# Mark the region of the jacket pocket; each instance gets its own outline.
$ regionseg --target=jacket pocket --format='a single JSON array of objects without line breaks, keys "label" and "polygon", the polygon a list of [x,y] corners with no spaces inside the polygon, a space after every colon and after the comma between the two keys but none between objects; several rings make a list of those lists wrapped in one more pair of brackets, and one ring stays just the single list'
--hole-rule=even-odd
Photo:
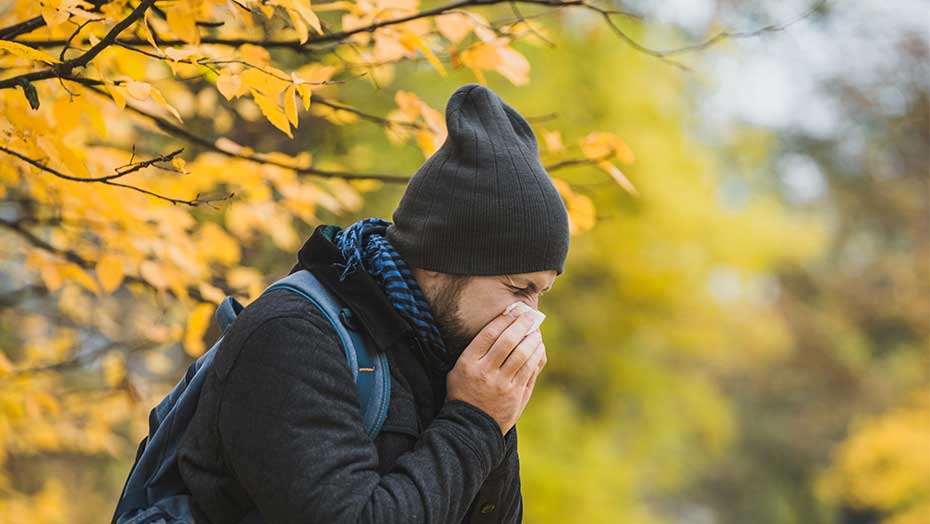
[{"label": "jacket pocket", "polygon": [[379,472],[383,474],[389,471],[399,456],[413,449],[420,436],[416,407],[413,399],[405,396],[398,395],[391,398],[387,417],[379,434],[374,440],[379,453]]}]

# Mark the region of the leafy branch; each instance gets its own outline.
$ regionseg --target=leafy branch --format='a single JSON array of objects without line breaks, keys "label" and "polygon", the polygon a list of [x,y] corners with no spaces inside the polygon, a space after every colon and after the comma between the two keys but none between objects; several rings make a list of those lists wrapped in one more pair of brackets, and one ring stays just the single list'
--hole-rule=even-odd
[{"label": "leafy branch", "polygon": [[122,32],[142,16],[146,10],[154,4],[156,0],[142,0],[138,6],[125,18],[113,26],[109,32],[95,45],[79,56],[53,65],[49,68],[8,78],[0,81],[0,89],[10,88],[34,81],[64,76],[70,76],[73,69],[83,67],[89,63],[101,52],[112,44]]},{"label": "leafy branch", "polygon": [[63,173],[21,153],[0,145],[0,152],[13,156],[43,171],[65,180],[77,182],[94,182],[126,188],[176,204],[183,204],[194,206],[201,204],[230,198],[232,195],[220,198],[186,200],[166,196],[132,185],[113,181],[113,180],[163,161],[169,161],[180,153],[183,149],[142,162],[130,165],[112,175],[97,177],[77,177]]}]

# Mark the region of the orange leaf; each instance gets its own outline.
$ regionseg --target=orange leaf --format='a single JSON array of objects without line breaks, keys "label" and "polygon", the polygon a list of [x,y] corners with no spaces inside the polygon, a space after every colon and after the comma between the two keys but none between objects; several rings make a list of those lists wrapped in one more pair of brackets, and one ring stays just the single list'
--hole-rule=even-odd
[{"label": "orange leaf", "polygon": [[298,121],[296,96],[296,89],[295,85],[285,89],[283,105],[284,103],[284,111],[288,120],[295,128],[298,127]]},{"label": "orange leaf", "polygon": [[98,260],[95,269],[97,277],[104,290],[111,293],[119,287],[124,277],[122,265],[119,258],[113,255],[105,255]]},{"label": "orange leaf", "polygon": [[239,75],[223,73],[217,78],[216,83],[217,87],[220,92],[227,100],[231,100],[241,94],[242,81]]},{"label": "orange leaf", "polygon": [[191,356],[196,358],[203,354],[205,349],[203,337],[213,317],[215,306],[209,303],[199,303],[189,315],[183,344],[185,352]]},{"label": "orange leaf", "polygon": [[263,115],[267,118],[270,123],[283,132],[289,137],[293,138],[288,119],[284,113],[271,98],[264,95],[255,90],[250,90],[253,98],[259,107]]},{"label": "orange leaf", "polygon": [[614,165],[608,161],[600,161],[596,165],[609,174],[626,190],[634,196],[640,196],[637,190],[625,175]]}]

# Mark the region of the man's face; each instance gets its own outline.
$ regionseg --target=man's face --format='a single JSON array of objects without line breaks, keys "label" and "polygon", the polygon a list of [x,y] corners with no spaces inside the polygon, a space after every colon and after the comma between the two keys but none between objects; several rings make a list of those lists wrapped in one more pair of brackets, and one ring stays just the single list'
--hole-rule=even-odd
[{"label": "man's face", "polygon": [[429,300],[431,310],[445,342],[451,354],[458,356],[484,326],[503,311],[510,304],[519,300],[536,309],[541,295],[550,289],[558,274],[553,270],[528,273],[487,276],[471,276],[466,279],[460,276],[434,273],[429,277],[431,285],[425,286],[424,292]]}]

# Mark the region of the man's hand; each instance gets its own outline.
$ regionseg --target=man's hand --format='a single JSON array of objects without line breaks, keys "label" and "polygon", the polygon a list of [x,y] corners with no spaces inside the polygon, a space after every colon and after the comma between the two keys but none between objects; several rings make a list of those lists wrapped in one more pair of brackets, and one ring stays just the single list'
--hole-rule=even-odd
[{"label": "man's hand", "polygon": [[516,318],[503,313],[486,325],[464,350],[447,376],[447,400],[457,399],[467,402],[483,410],[496,420],[504,436],[520,417],[532,394],[536,379],[546,362],[545,347],[538,329],[523,337],[533,320],[532,315],[526,313]]}]

